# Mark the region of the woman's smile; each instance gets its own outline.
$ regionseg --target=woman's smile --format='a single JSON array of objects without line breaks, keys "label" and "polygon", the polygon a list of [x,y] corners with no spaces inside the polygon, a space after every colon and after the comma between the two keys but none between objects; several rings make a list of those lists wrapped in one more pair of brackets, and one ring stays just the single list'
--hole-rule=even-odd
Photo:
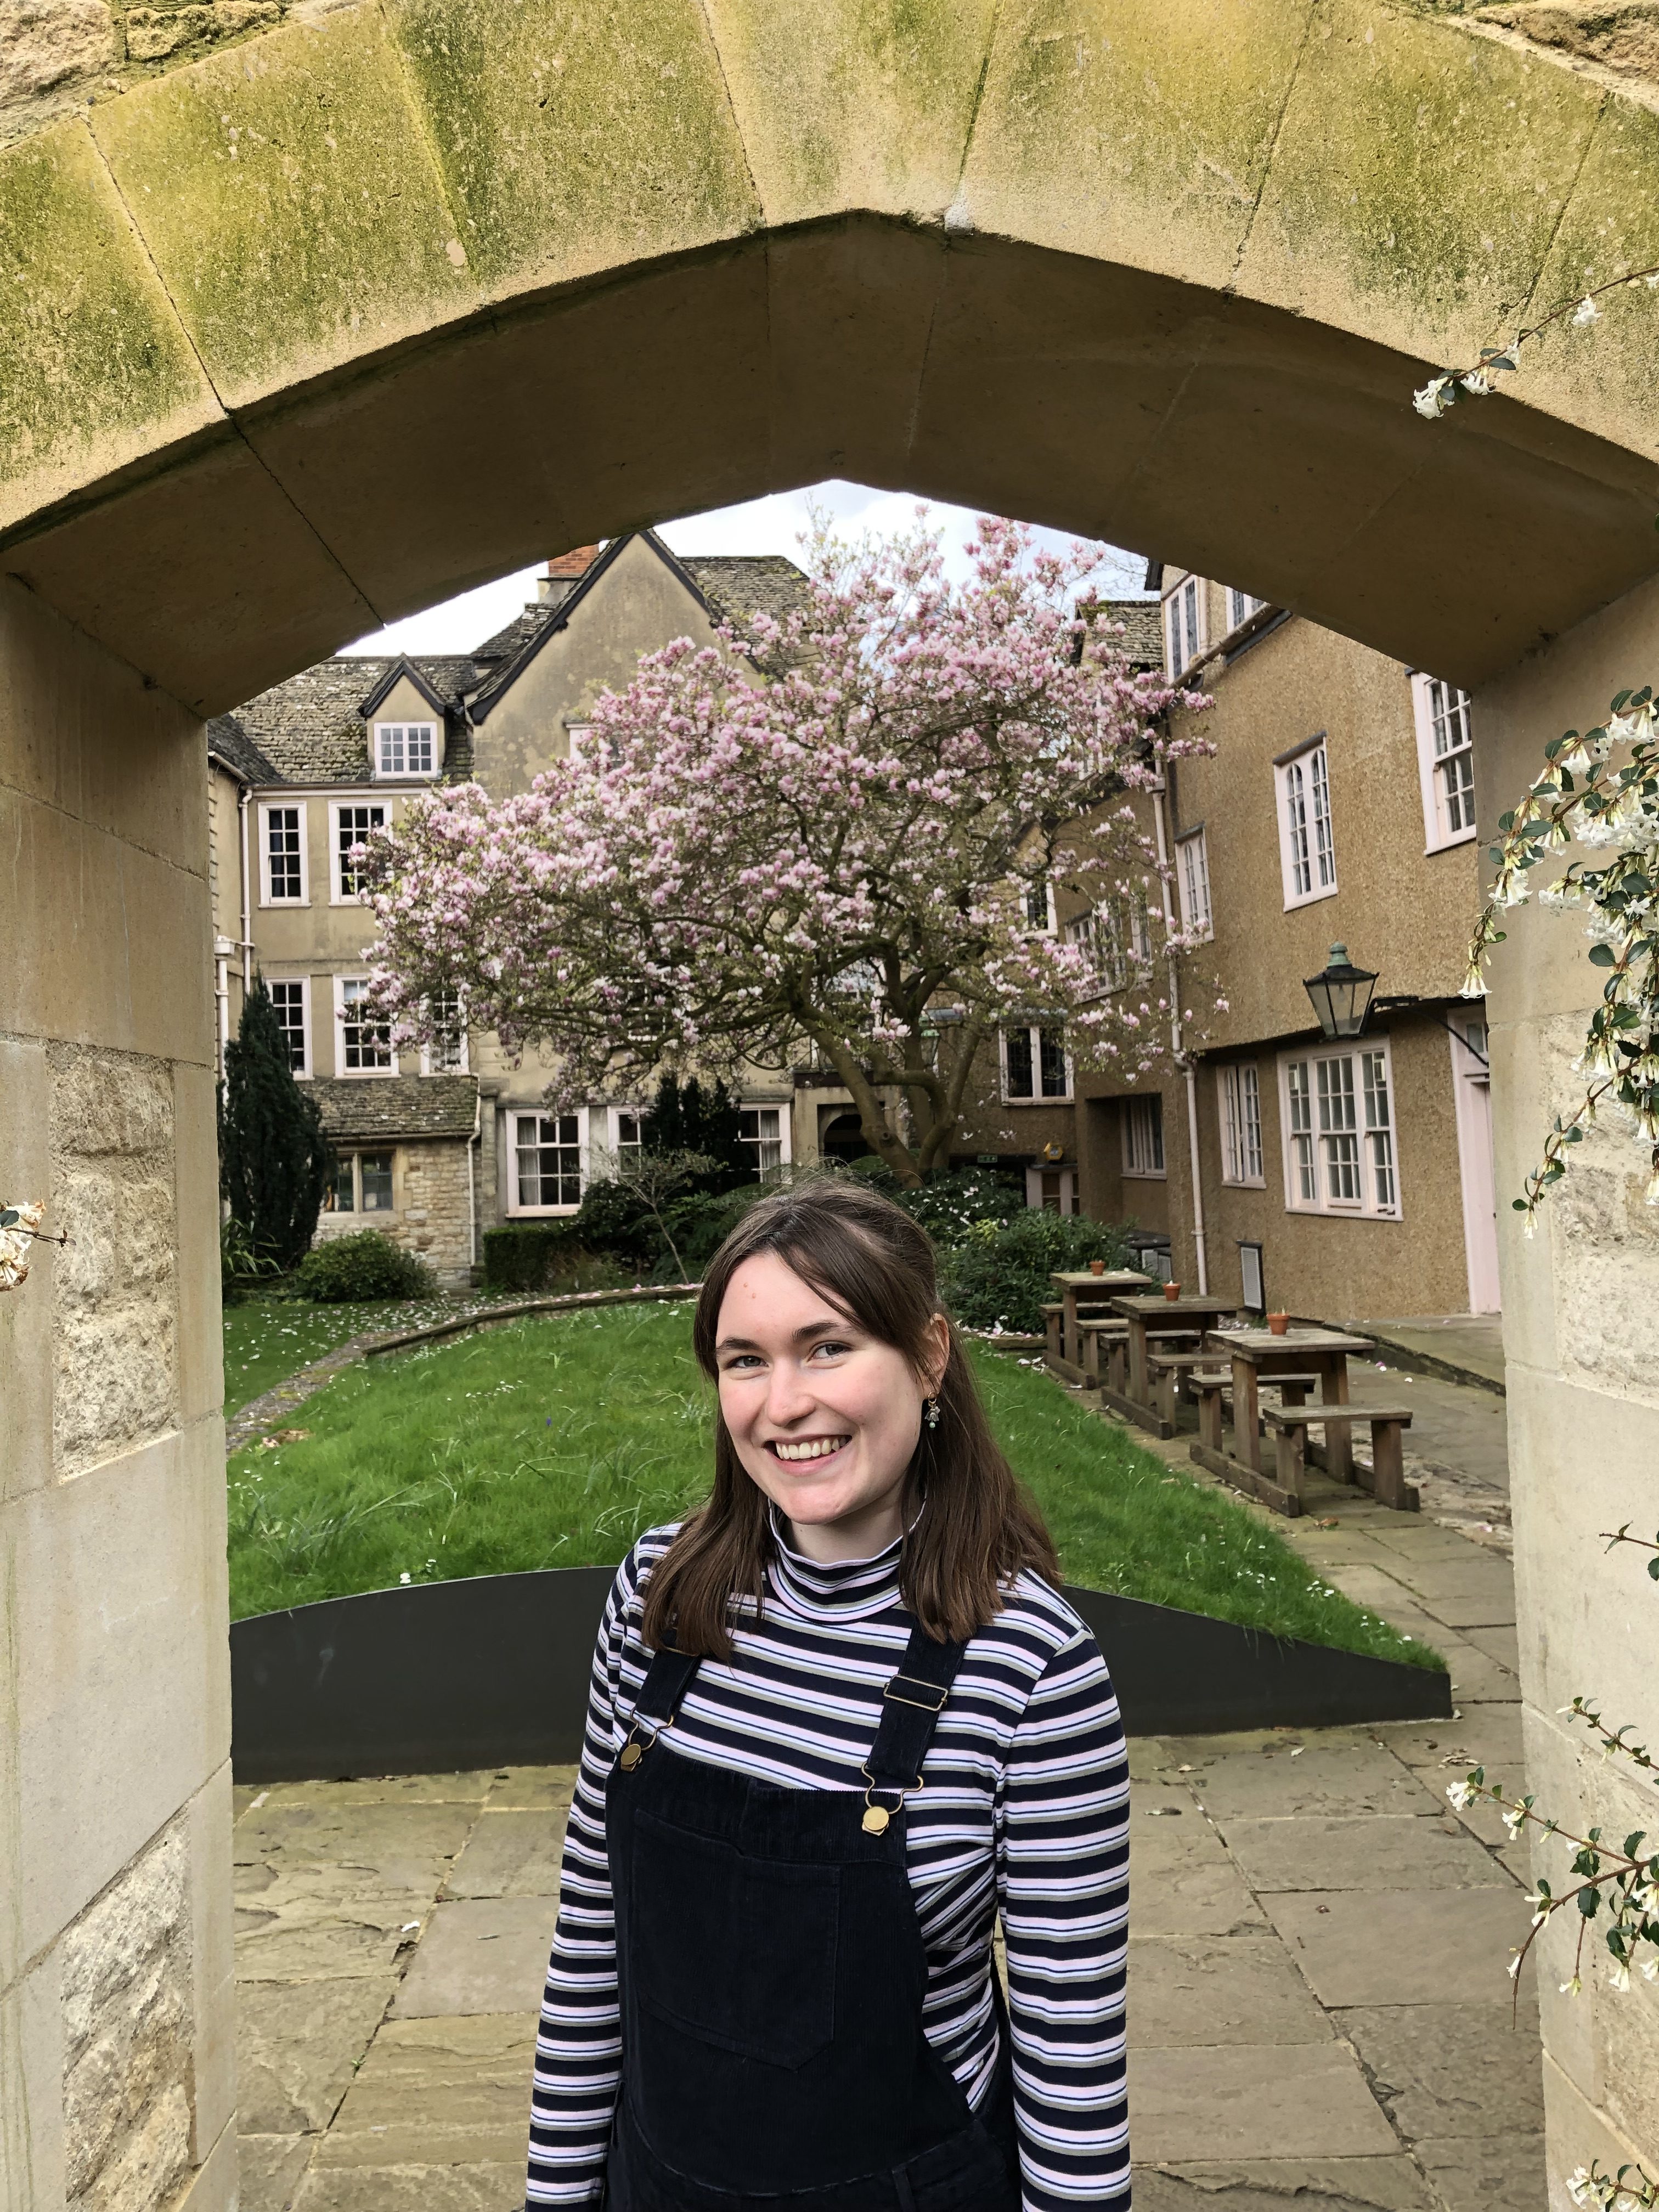
[{"label": "woman's smile", "polygon": [[782,1461],[793,1463],[822,1461],[840,1452],[852,1440],[849,1435],[843,1434],[839,1436],[792,1439],[776,1438],[767,1440],[764,1447]]}]

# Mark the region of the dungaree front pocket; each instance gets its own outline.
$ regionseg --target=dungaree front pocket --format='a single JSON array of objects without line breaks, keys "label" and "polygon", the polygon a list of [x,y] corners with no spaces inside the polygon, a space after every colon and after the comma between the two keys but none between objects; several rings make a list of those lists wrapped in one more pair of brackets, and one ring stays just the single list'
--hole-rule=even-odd
[{"label": "dungaree front pocket", "polygon": [[841,1882],[838,1867],[758,1858],[641,1809],[634,1818],[629,1887],[629,1971],[639,2005],[663,2021],[721,2050],[775,2067],[797,2070],[825,2049],[835,2038],[836,1961]]}]

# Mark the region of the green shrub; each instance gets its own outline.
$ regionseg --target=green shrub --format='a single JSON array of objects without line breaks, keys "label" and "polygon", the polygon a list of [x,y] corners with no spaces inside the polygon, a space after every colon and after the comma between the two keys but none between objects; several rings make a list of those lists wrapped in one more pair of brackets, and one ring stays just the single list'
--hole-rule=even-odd
[{"label": "green shrub", "polygon": [[1001,1220],[983,1218],[967,1225],[960,1241],[940,1249],[940,1292],[951,1316],[963,1326],[1039,1334],[1043,1328],[1041,1306],[1054,1296],[1049,1277],[1054,1271],[1081,1269],[1095,1258],[1117,1267],[1127,1263],[1127,1248],[1124,1230],[1078,1216],[1068,1216],[1024,1206]]},{"label": "green shrub", "polygon": [[295,1287],[302,1297],[322,1304],[417,1297],[430,1295],[435,1285],[424,1264],[378,1231],[366,1230],[318,1243],[307,1254],[296,1273]]},{"label": "green shrub", "polygon": [[917,1188],[894,1188],[890,1194],[926,1229],[941,1251],[962,1244],[973,1225],[986,1221],[1005,1221],[1026,1212],[1024,1175],[985,1168],[971,1168],[931,1178]]},{"label": "green shrub", "polygon": [[570,1273],[592,1253],[587,1240],[579,1236],[575,1219],[565,1219],[513,1224],[485,1231],[483,1238],[484,1286],[493,1291],[532,1293],[545,1290],[551,1278]]},{"label": "green shrub", "polygon": [[645,1199],[623,1182],[608,1177],[590,1182],[584,1191],[580,1211],[570,1225],[574,1239],[590,1254],[604,1255],[638,1271],[649,1272],[660,1248],[660,1238]]}]

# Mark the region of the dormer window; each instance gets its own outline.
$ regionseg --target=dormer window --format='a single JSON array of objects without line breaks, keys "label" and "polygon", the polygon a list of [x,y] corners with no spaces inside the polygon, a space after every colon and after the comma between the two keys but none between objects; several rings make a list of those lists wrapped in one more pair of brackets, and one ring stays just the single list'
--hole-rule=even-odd
[{"label": "dormer window", "polygon": [[431,777],[436,775],[437,752],[436,728],[434,723],[384,723],[374,725],[375,771],[379,777]]}]

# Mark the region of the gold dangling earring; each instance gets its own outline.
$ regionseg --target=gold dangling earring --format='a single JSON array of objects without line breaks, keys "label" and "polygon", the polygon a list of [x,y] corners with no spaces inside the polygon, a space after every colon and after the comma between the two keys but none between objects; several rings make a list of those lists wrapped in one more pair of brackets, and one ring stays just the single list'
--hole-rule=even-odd
[{"label": "gold dangling earring", "polygon": [[939,1402],[937,1395],[930,1395],[924,1400],[924,1415],[927,1425],[931,1430],[937,1430],[939,1419]]}]

